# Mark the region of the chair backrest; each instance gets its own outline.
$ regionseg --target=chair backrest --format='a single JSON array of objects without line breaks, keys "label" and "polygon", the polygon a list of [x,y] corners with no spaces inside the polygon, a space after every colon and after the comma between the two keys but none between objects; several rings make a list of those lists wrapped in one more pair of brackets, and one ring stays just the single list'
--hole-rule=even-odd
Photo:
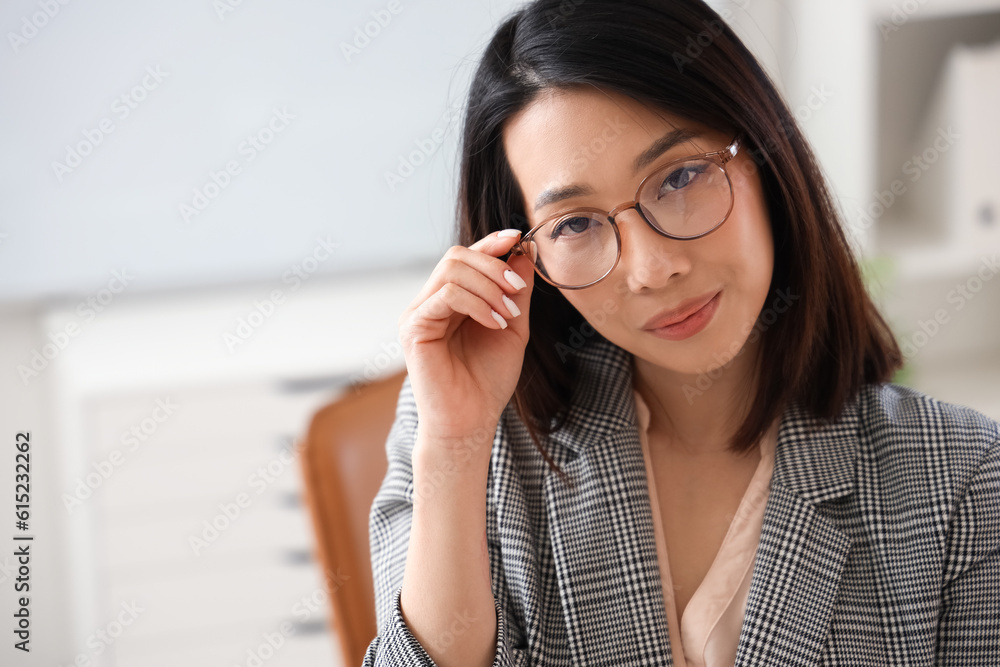
[{"label": "chair backrest", "polygon": [[368,535],[368,521],[370,508],[387,470],[385,443],[395,416],[395,409],[406,370],[389,377],[353,388],[315,413],[310,422],[302,452],[301,461],[306,503],[310,509],[315,531],[318,560],[323,567],[332,610],[332,628],[342,649],[344,665],[361,665],[367,647],[377,634],[377,630]]}]

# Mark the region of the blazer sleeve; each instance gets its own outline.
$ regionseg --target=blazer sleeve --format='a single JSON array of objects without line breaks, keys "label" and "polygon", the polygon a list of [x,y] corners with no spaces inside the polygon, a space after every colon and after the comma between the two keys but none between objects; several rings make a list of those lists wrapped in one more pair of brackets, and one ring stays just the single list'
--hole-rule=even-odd
[{"label": "blazer sleeve", "polygon": [[[369,645],[364,658],[363,667],[427,667],[436,665],[408,627],[401,613],[400,597],[412,519],[413,479],[411,455],[416,436],[417,412],[409,376],[404,379],[397,405],[396,416],[386,443],[388,466],[386,475],[373,503],[369,518],[369,534],[378,634]],[[520,667],[527,664],[527,657],[523,652],[508,645],[505,612],[495,596],[498,632],[497,647],[493,667]]]},{"label": "blazer sleeve", "polygon": [[936,664],[944,666],[978,666],[997,663],[1000,658],[1000,439],[992,445],[972,478],[964,496],[959,501],[949,529],[943,584],[942,609],[938,629]]}]

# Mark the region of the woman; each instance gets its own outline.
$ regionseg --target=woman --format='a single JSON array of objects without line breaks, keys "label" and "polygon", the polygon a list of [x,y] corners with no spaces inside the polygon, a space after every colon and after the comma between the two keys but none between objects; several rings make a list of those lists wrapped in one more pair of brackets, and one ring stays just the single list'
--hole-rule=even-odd
[{"label": "woman", "polygon": [[408,372],[387,446],[389,470],[372,508],[370,531],[379,630],[366,655],[365,665],[841,665],[996,664],[1000,659],[1000,424],[969,408],[943,403],[890,381],[903,359],[888,327],[868,297],[820,171],[790,112],[756,61],[718,16],[702,2],[541,2],[523,8],[499,26],[472,83],[464,131],[459,236],[399,321]]}]

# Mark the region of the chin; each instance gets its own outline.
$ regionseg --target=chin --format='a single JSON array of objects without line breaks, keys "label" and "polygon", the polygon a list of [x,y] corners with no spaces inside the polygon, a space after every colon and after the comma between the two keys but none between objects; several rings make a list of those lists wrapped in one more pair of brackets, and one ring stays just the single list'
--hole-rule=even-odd
[{"label": "chin", "polygon": [[654,338],[643,346],[644,350],[634,353],[651,363],[680,375],[697,376],[710,374],[716,378],[718,368],[728,365],[743,354],[747,337],[738,335],[738,329],[729,334],[728,329],[724,332],[705,330],[690,338],[680,341],[667,341]]}]

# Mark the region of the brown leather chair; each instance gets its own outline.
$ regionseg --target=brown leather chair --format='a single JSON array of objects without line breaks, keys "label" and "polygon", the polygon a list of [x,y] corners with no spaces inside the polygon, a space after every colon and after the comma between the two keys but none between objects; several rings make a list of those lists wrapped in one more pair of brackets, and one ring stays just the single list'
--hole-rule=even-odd
[{"label": "brown leather chair", "polygon": [[368,535],[368,520],[371,504],[386,473],[387,465],[385,445],[395,414],[395,409],[406,370],[389,377],[348,389],[341,397],[322,408],[312,417],[303,446],[301,461],[306,503],[312,516],[316,538],[317,558],[323,568],[332,611],[331,626],[341,646],[344,665],[361,665],[367,647],[377,634],[374,594]]}]

